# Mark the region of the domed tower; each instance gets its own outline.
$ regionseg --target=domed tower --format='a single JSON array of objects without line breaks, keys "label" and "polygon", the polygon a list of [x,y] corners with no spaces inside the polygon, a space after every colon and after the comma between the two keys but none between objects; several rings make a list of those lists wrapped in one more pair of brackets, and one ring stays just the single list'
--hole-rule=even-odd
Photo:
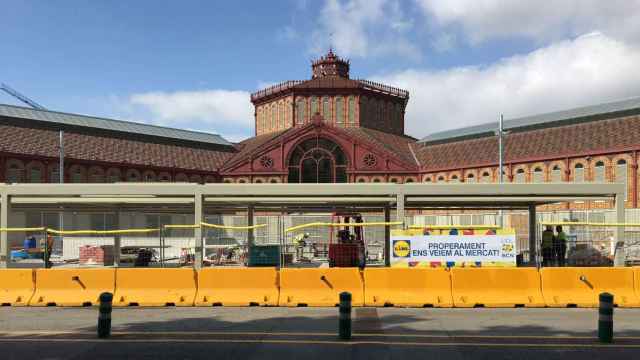
[{"label": "domed tower", "polygon": [[409,96],[408,91],[366,80],[350,79],[350,62],[338,56],[330,49],[327,54],[311,62],[312,75],[310,80],[286,81],[251,94],[251,100],[255,108],[255,123],[256,135],[272,133],[307,124],[314,119],[321,119],[326,125],[347,128],[359,127],[368,128],[399,135],[404,135],[404,115]]},{"label": "domed tower", "polygon": [[319,59],[312,62],[312,79],[320,78],[327,76],[337,76],[349,79],[349,61],[340,58],[335,55],[332,49],[330,49],[326,56],[321,56]]}]

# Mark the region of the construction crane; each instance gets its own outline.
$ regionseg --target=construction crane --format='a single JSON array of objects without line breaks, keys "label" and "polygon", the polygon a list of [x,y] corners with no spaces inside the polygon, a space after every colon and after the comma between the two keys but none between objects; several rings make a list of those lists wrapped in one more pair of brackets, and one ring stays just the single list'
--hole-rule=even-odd
[{"label": "construction crane", "polygon": [[39,110],[46,110],[46,108],[13,89],[6,84],[2,83],[0,83],[0,90],[2,90],[11,96],[12,96],[33,108]]}]

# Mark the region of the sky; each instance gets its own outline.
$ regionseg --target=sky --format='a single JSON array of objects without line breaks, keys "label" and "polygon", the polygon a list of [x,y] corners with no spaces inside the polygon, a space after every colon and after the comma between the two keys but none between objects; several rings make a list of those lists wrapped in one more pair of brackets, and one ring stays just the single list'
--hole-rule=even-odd
[{"label": "sky", "polygon": [[[351,77],[369,79],[410,90],[405,129],[406,134],[419,138],[438,131],[491,122],[503,114],[507,119],[640,96],[640,0],[558,0],[550,1],[482,0],[367,0],[177,1],[148,0],[75,1],[0,0],[0,80],[51,110],[136,121],[220,134],[233,142],[253,136],[253,109],[249,99],[250,93],[281,81],[310,79],[310,61],[326,53],[330,46],[341,56],[351,60]],[[0,93],[0,103],[23,105],[4,93]]]}]

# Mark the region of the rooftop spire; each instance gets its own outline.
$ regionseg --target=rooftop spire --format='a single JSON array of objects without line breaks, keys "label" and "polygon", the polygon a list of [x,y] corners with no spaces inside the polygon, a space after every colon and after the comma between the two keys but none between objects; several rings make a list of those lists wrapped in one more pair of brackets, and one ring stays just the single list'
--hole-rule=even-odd
[{"label": "rooftop spire", "polygon": [[339,57],[334,53],[332,47],[330,47],[326,55],[312,62],[312,79],[323,77],[338,77],[349,78],[349,69],[350,65],[349,60],[346,60]]}]

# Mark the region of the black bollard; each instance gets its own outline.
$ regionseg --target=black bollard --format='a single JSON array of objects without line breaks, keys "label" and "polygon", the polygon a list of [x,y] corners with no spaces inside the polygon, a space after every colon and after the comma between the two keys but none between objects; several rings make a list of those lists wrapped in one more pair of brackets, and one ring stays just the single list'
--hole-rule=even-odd
[{"label": "black bollard", "polygon": [[347,292],[342,292],[339,296],[340,301],[339,310],[339,338],[342,340],[350,340],[351,338],[352,327],[351,316],[351,312],[352,308],[351,304],[352,298],[351,293]]},{"label": "black bollard", "polygon": [[99,338],[108,338],[111,333],[111,320],[112,306],[113,294],[106,292],[100,295],[99,299],[100,303],[99,308],[99,313],[97,331]]},{"label": "black bollard", "polygon": [[613,339],[613,320],[614,300],[614,296],[609,293],[601,293],[599,296],[599,309],[598,332],[598,337],[600,342],[605,343],[611,343]]}]

